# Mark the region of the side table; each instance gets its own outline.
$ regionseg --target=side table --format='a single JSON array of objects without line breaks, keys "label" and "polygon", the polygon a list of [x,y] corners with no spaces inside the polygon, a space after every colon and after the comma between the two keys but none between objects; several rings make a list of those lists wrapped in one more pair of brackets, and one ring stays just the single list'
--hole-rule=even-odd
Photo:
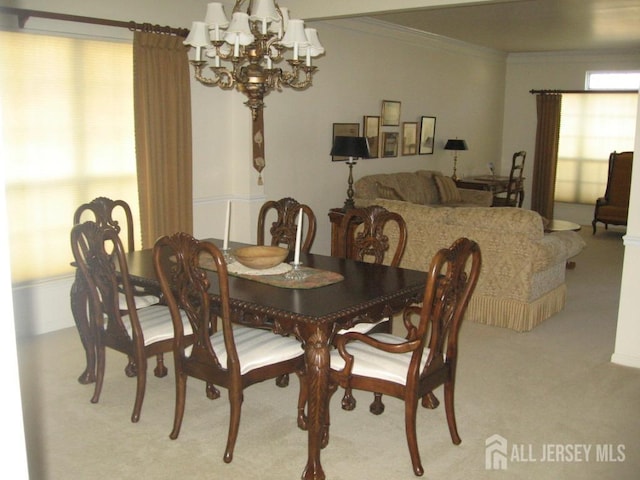
[{"label": "side table", "polygon": [[[548,233],[550,232],[567,231],[577,231],[581,230],[581,225],[576,223],[564,220],[553,219],[544,225],[544,231]],[[566,269],[574,269],[576,265],[575,261],[566,261]]]}]

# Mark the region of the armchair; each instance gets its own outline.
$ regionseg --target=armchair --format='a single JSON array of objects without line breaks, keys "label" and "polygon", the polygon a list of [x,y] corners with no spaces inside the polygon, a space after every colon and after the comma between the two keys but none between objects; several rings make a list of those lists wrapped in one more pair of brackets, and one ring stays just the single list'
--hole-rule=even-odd
[{"label": "armchair", "polygon": [[594,212],[594,217],[592,222],[593,234],[596,234],[596,222],[603,222],[606,230],[609,224],[616,225],[627,225],[633,158],[633,152],[624,152],[618,153],[614,151],[610,155],[609,160],[608,179],[604,197],[600,197],[596,201]]}]

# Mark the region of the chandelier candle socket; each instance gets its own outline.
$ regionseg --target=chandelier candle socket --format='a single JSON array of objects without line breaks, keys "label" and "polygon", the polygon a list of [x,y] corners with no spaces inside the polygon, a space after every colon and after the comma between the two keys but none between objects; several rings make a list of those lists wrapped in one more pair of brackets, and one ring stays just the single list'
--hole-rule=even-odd
[{"label": "chandelier candle socket", "polygon": [[[312,65],[312,58],[324,54],[325,50],[320,43],[315,29],[305,28],[303,20],[289,18],[288,9],[281,7],[273,0],[236,0],[230,23],[221,2],[213,2],[208,4],[204,21],[195,21],[184,43],[194,48],[192,63],[195,78],[204,85],[215,86],[228,90],[234,88],[247,96],[246,104],[252,111],[253,164],[260,173],[265,166],[263,117],[264,97],[273,90],[281,91],[283,86],[302,91],[310,86],[317,67]],[[285,52],[292,48],[292,57],[286,60],[287,69],[278,67],[285,59]],[[212,76],[207,76],[203,70],[209,66]],[[246,3],[246,11],[241,10]],[[211,65],[207,59],[212,59]]]}]

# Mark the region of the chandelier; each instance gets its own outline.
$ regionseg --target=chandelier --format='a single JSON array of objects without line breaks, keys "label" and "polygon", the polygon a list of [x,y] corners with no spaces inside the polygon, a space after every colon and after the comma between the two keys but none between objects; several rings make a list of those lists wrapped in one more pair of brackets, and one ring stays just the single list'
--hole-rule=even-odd
[{"label": "chandelier", "polygon": [[[222,2],[213,2],[208,4],[204,21],[194,21],[189,34],[184,43],[196,50],[190,63],[194,66],[194,76],[200,83],[228,90],[234,88],[247,96],[246,105],[252,110],[253,165],[260,174],[265,165],[264,154],[263,112],[264,97],[273,90],[281,91],[283,86],[302,91],[310,86],[317,67],[313,66],[311,59],[324,53],[324,47],[320,44],[316,29],[305,28],[303,20],[289,18],[288,9],[280,6],[273,0],[236,0],[230,22],[225,14]],[[286,59],[287,69],[280,68],[287,50],[292,50],[291,58]],[[242,6],[246,3],[246,11],[242,11]],[[207,66],[211,72],[204,72]],[[260,175],[259,184],[263,181]]]}]

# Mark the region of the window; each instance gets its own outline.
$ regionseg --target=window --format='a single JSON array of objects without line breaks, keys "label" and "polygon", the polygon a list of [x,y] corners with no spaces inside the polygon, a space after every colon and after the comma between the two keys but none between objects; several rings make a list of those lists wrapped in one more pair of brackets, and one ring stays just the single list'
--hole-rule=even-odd
[{"label": "window", "polygon": [[[73,214],[77,206],[99,196],[124,199],[133,209],[135,225],[139,225],[133,111],[132,51],[131,44],[0,31],[0,63],[4,66],[0,71],[0,142],[5,170],[12,274],[13,281],[25,281],[69,273],[72,257],[69,237]],[[133,232],[138,242],[140,238],[139,232]]]},{"label": "window", "polygon": [[639,88],[640,72],[589,72],[587,76],[587,84],[591,89],[612,90],[612,93],[591,93],[563,94],[558,159],[556,174],[555,200],[561,202],[592,204],[605,192],[608,173],[608,159],[611,152],[632,151],[634,146],[638,93],[613,93],[614,90]]}]

